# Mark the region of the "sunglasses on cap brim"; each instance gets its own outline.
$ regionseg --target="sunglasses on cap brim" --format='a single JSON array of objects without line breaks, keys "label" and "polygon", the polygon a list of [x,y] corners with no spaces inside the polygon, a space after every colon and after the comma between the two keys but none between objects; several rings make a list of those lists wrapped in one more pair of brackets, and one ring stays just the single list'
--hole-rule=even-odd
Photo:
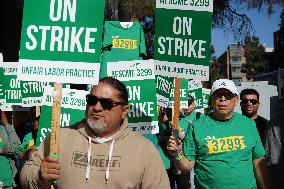
[{"label": "sunglasses on cap brim", "polygon": [[110,99],[104,98],[99,98],[96,96],[89,94],[87,96],[86,94],[86,99],[87,105],[91,106],[95,106],[99,101],[103,109],[105,109],[109,110],[116,106],[121,105],[127,105],[127,103],[123,102],[116,102]]}]

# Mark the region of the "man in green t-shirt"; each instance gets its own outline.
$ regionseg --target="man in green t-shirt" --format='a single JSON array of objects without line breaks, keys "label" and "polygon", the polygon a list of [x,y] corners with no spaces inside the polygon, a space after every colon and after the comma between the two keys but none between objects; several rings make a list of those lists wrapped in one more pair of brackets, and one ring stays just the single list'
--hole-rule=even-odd
[{"label": "man in green t-shirt", "polygon": [[177,145],[172,135],[168,142],[167,150],[174,158],[178,169],[184,172],[189,172],[194,166],[195,176],[195,185],[197,189],[201,188],[236,189],[240,188],[245,189],[257,188],[255,177],[262,188],[270,188],[269,176],[265,162],[265,152],[260,140],[255,124],[252,120],[238,113],[233,112],[235,106],[238,102],[238,93],[235,85],[231,80],[221,79],[214,82],[211,90],[211,94],[213,111],[206,116],[202,117],[191,125],[182,144],[179,140]]}]

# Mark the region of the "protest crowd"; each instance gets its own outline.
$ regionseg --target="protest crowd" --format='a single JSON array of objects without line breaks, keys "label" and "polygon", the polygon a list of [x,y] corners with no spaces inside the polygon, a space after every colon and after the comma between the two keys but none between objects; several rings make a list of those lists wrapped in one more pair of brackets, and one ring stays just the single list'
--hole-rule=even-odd
[{"label": "protest crowd", "polygon": [[[270,108],[264,99],[268,98],[261,88],[265,84],[251,80],[244,85],[222,76],[209,82],[209,70],[213,1],[196,2],[201,8],[192,8],[184,1],[157,1],[155,16],[146,16],[139,20],[115,21],[106,17],[104,0],[82,2],[75,0],[52,0],[24,1],[19,0],[16,7],[18,18],[10,23],[17,22],[16,33],[0,32],[0,189],[87,189],[91,188],[106,189],[274,189],[284,189],[284,118],[283,86],[278,88],[278,99],[269,115],[259,110]],[[266,85],[269,89],[275,87]]]}]

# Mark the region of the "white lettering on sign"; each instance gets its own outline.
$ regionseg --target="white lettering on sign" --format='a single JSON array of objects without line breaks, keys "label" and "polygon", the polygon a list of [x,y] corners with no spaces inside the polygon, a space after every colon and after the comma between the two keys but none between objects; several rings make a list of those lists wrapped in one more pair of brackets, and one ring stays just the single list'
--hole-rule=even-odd
[{"label": "white lettering on sign", "polygon": [[10,87],[13,88],[20,88],[20,80],[15,79],[11,79],[10,82]]},{"label": "white lettering on sign", "polygon": [[[182,98],[186,98],[187,97],[187,93],[185,92],[188,90],[184,89],[180,89],[180,97]],[[174,97],[174,89],[171,89],[170,97]]]},{"label": "white lettering on sign", "polygon": [[23,82],[23,93],[34,93],[43,92],[44,88],[47,84],[47,82]]},{"label": "white lettering on sign", "polygon": [[41,137],[40,138],[40,142],[42,142],[47,135],[51,132],[51,129],[49,128],[42,128],[40,131]]},{"label": "white lettering on sign", "polygon": [[195,102],[197,106],[202,106],[202,100],[204,99],[196,99]]},{"label": "white lettering on sign", "polygon": [[158,89],[165,92],[166,93],[170,93],[171,88],[173,87],[172,84],[172,83],[161,77],[157,76],[156,81],[156,89]]},{"label": "white lettering on sign", "polygon": [[191,35],[191,28],[192,22],[192,18],[182,17],[184,18],[179,17],[175,17],[174,19],[173,26],[173,30],[174,34],[179,35],[182,33],[182,35]]},{"label": "white lettering on sign", "polygon": [[[158,47],[158,53],[162,55],[166,54],[167,55],[172,55],[184,57],[192,57],[200,59],[206,58],[205,54],[205,50],[206,50],[205,46],[207,42],[203,40],[191,39],[186,39],[178,37],[168,37],[160,36],[157,41],[158,41],[159,46]],[[173,21],[172,30],[175,35],[181,35],[185,36],[186,35],[190,36],[192,33],[192,22],[193,22],[192,18],[184,17],[180,17],[176,16],[178,17],[174,17]]]},{"label": "white lettering on sign", "polygon": [[6,94],[6,98],[9,99],[21,99],[22,95],[21,94],[21,90],[5,90]]},{"label": "white lettering on sign", "polygon": [[[27,50],[35,50],[38,46],[38,41],[42,41],[39,48],[43,51],[47,50],[52,51],[61,51],[78,52],[95,53],[95,49],[90,47],[95,41],[93,34],[97,32],[97,28],[91,28],[79,27],[81,28],[73,27],[67,27],[63,28],[59,26],[40,26],[30,25],[27,29],[27,35],[30,40],[25,43]],[[50,44],[46,43],[47,35],[50,36]],[[34,36],[38,33],[41,34],[39,40]],[[81,40],[82,42],[84,44],[81,44]]]},{"label": "white lettering on sign", "polygon": [[140,86],[126,86],[126,87],[128,91],[128,100],[139,100],[141,99],[140,94]]},{"label": "white lettering on sign", "polygon": [[[50,0],[50,15],[49,13],[50,20],[55,21],[53,22],[58,21],[61,19],[63,13],[63,17],[62,19],[63,21],[67,21],[67,18],[69,14],[69,17],[71,22],[75,22],[76,8],[76,0],[73,0],[72,4],[70,1],[71,0],[64,0],[64,5],[63,3],[62,0]],[[57,5],[56,16],[55,14],[55,1],[57,1]],[[62,3],[63,5],[62,7]],[[63,7],[63,11],[62,8]]]},{"label": "white lettering on sign", "polygon": [[[183,39],[179,38],[165,37],[159,37],[158,40],[159,47],[158,48],[158,53],[164,55],[162,54],[172,55],[189,57],[200,58],[205,58],[205,54],[204,56],[205,50],[206,50],[204,46],[205,46],[207,42],[203,40]],[[166,50],[166,45],[168,49]]]},{"label": "white lettering on sign", "polygon": [[60,115],[60,119],[61,127],[71,126],[70,125],[70,116],[71,118],[70,114],[69,114],[64,113]]},{"label": "white lettering on sign", "polygon": [[154,102],[141,102],[137,103],[129,103],[130,109],[128,115],[130,117],[136,117],[149,116],[151,116],[149,117],[154,116],[154,111],[153,113],[154,107]]}]

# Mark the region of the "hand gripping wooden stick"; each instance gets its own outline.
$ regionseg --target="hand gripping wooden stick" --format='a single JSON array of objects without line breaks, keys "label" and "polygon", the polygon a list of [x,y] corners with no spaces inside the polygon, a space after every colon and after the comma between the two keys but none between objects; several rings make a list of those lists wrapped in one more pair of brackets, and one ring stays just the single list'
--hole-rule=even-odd
[{"label": "hand gripping wooden stick", "polygon": [[[57,157],[59,156],[59,138],[60,120],[61,105],[62,93],[62,84],[60,83],[55,83],[54,85],[54,89],[52,113],[51,127],[50,146],[50,156]],[[56,183],[56,180],[52,180],[49,182],[53,185],[57,184]]]}]

